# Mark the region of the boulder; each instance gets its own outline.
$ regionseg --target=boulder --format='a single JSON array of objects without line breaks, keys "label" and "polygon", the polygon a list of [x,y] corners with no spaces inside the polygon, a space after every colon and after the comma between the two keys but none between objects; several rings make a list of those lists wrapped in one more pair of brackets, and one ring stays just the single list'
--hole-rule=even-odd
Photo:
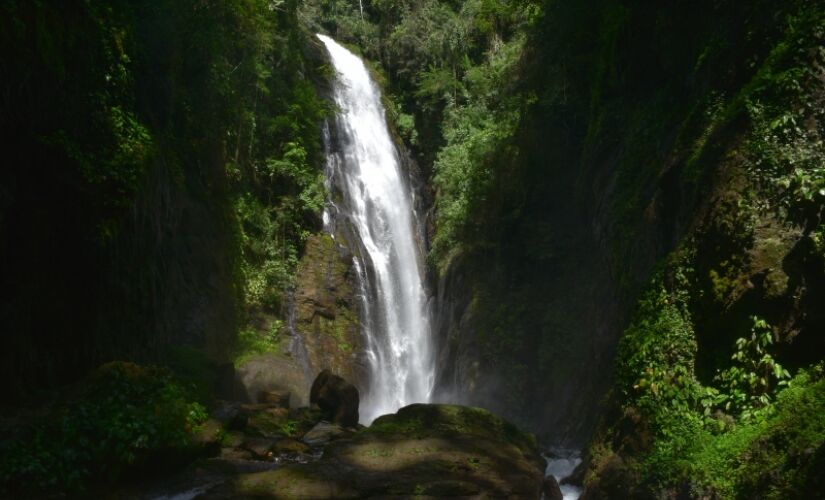
[{"label": "boulder", "polygon": [[284,408],[266,408],[248,412],[248,421],[245,430],[246,434],[269,438],[282,437],[289,434],[288,429],[289,417],[288,410]]},{"label": "boulder", "polygon": [[218,401],[210,417],[220,422],[229,430],[240,430],[244,429],[247,423],[248,415],[244,412],[241,404],[236,402]]},{"label": "boulder", "polygon": [[343,436],[327,445],[320,461],[304,464],[290,464],[268,471],[241,475],[217,489],[206,493],[203,498],[311,498],[315,499],[387,497],[398,498],[427,497],[540,498],[544,480],[544,462],[538,452],[534,438],[485,410],[449,405],[428,405],[418,404],[403,408],[397,414],[380,417],[369,428]]},{"label": "boulder", "polygon": [[270,439],[264,438],[250,437],[245,440],[242,446],[243,449],[249,451],[255,459],[262,460],[271,460],[273,457],[272,449],[275,444],[275,441]]},{"label": "boulder", "polygon": [[317,405],[321,412],[322,418],[345,427],[356,427],[359,419],[359,394],[357,388],[342,378],[325,369],[316,378],[312,385],[310,392],[310,405]]},{"label": "boulder", "polygon": [[543,495],[543,500],[563,500],[563,495],[559,483],[553,476],[549,476],[545,478],[542,489]]},{"label": "boulder", "polygon": [[271,391],[286,391],[290,393],[289,406],[294,407],[304,406],[308,404],[305,398],[310,386],[310,378],[306,375],[303,367],[292,358],[283,354],[267,353],[250,357],[241,363],[237,368],[234,375],[238,389],[234,399],[251,403],[257,402],[261,393]]},{"label": "boulder", "polygon": [[302,407],[300,408],[290,409],[289,412],[288,417],[293,427],[291,435],[300,437],[304,435],[323,419],[320,410],[307,407]]},{"label": "boulder", "polygon": [[312,447],[316,448],[323,447],[331,441],[336,439],[348,433],[339,425],[325,422],[320,422],[302,437],[303,442]]}]

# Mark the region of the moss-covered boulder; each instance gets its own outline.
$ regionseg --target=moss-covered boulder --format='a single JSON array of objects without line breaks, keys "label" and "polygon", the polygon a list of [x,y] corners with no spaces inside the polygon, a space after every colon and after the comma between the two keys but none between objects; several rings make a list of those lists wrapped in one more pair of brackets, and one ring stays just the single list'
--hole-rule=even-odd
[{"label": "moss-covered boulder", "polygon": [[320,461],[308,464],[292,464],[274,470],[238,476],[235,480],[206,495],[210,498],[260,497],[269,498],[352,498],[398,496],[440,497],[463,496],[505,498],[540,498],[543,481],[543,462],[537,451],[534,436],[522,432],[513,425],[485,410],[460,406],[415,404],[401,409],[398,413],[381,417],[370,427],[349,437],[335,441],[326,448]]},{"label": "moss-covered boulder", "polygon": [[359,393],[356,387],[340,377],[325,369],[316,378],[311,388],[310,395],[310,403],[319,407],[322,413],[323,418],[346,427],[357,427],[359,420]]}]

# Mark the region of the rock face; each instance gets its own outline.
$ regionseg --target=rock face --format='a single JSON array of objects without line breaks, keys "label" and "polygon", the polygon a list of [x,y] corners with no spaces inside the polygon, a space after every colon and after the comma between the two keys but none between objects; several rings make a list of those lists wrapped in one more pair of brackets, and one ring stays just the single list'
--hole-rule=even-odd
[{"label": "rock face", "polygon": [[[307,395],[315,373],[325,368],[329,368],[359,386],[363,382],[364,364],[361,358],[363,352],[358,311],[360,301],[356,295],[357,285],[351,252],[328,234],[315,234],[308,237],[296,274],[296,287],[287,314],[285,331],[290,336],[269,352],[244,359],[238,366],[228,364],[220,368],[218,390],[220,398],[251,403],[263,402],[262,397],[269,403],[286,406],[282,399],[282,393],[289,393],[289,407],[308,406]],[[259,311],[254,314],[253,328],[260,332],[270,331],[278,318]]]},{"label": "rock face", "polygon": [[548,476],[544,481],[542,491],[544,500],[563,500],[563,495],[561,491],[560,486],[556,479],[552,476]]},{"label": "rock face", "polygon": [[[289,406],[294,407],[306,406],[308,402],[306,398],[310,384],[309,380],[304,371],[292,357],[278,353],[268,353],[251,357],[242,363],[235,371],[233,393],[228,396],[233,399],[253,403],[259,402],[262,393],[288,393]],[[280,402],[278,406],[284,406]]]},{"label": "rock face", "polygon": [[325,369],[316,378],[310,390],[310,405],[316,405],[320,408],[323,418],[346,427],[356,427],[359,419],[359,394],[357,388],[342,378]]},{"label": "rock face", "polygon": [[254,497],[259,498],[351,498],[399,496],[451,497],[458,496],[501,498],[540,498],[543,484],[543,462],[537,451],[534,437],[518,430],[515,426],[484,410],[450,405],[430,405],[416,404],[401,409],[398,413],[381,417],[369,428],[332,442],[326,447],[322,458],[316,463],[286,465],[275,470],[242,475],[222,487],[207,493],[206,498]]},{"label": "rock face", "polygon": [[302,344],[305,369],[310,373],[315,373],[324,368],[328,368],[358,385],[362,382],[363,364],[357,356],[363,352],[356,294],[357,287],[351,252],[345,247],[340,245],[328,234],[317,234],[309,237],[306,243],[305,252],[298,266],[294,299],[295,332]]}]

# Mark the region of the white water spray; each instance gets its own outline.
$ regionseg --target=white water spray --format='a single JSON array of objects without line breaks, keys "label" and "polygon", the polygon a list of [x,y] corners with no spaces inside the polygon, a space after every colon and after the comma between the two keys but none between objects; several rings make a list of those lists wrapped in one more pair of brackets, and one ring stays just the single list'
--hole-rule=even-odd
[{"label": "white water spray", "polygon": [[[341,192],[343,201],[335,208],[339,216],[349,221],[363,244],[365,265],[355,262],[365,302],[362,321],[370,373],[370,388],[362,400],[361,419],[363,423],[412,403],[429,401],[434,379],[434,369],[430,341],[430,327],[422,276],[422,265],[415,237],[415,224],[409,187],[402,179],[398,153],[389,133],[379,90],[359,58],[327,36],[317,35],[328,50],[336,75],[333,86],[335,103],[340,108],[336,119],[337,149],[328,151],[327,176]],[[325,224],[329,223],[330,215],[325,213]]]}]

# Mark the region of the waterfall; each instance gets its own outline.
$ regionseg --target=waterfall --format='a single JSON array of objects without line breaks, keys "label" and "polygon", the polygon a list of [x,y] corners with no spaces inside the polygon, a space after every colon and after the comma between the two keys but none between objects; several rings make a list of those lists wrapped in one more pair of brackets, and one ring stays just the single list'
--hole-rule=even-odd
[{"label": "waterfall", "polygon": [[334,141],[325,130],[327,146],[327,178],[340,194],[340,199],[333,205],[334,215],[325,210],[324,219],[328,231],[333,217],[348,224],[360,241],[361,255],[354,262],[364,302],[362,309],[362,329],[365,341],[370,383],[361,405],[362,422],[369,423],[376,417],[412,403],[429,401],[434,379],[434,367],[431,349],[430,325],[422,276],[422,259],[416,241],[416,230],[409,183],[404,181],[397,150],[388,130],[379,89],[361,60],[329,37],[318,35],[328,50],[336,74],[333,84],[334,99],[338,109]]}]

